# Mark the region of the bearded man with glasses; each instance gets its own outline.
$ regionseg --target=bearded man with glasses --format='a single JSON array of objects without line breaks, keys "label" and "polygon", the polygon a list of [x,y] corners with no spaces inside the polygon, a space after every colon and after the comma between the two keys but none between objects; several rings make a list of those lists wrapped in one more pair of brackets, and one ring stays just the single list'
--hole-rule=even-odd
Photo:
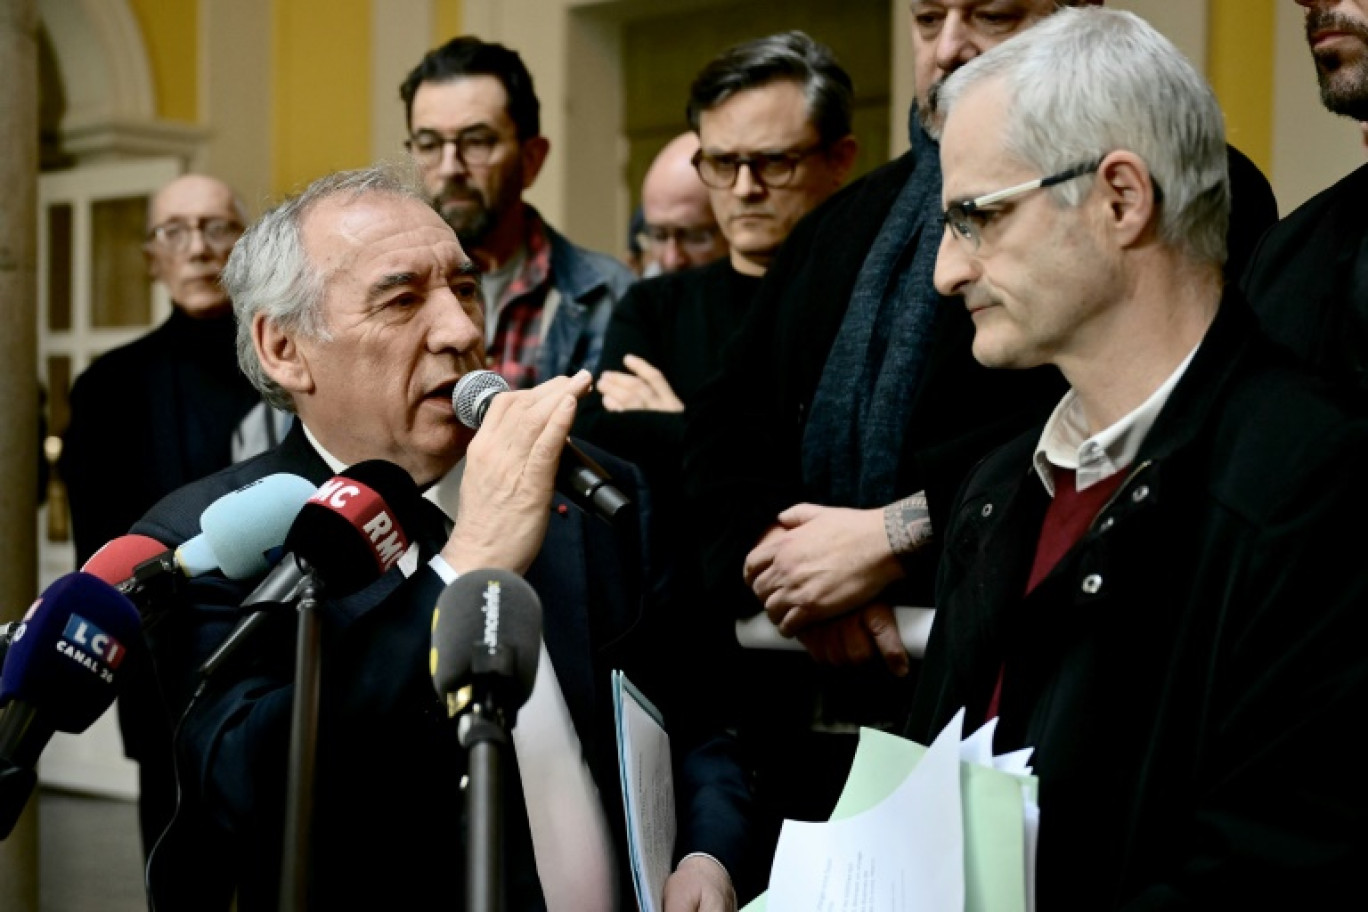
[{"label": "bearded man with glasses", "polygon": [[[78,567],[106,542],[126,533],[142,514],[168,493],[273,444],[286,430],[238,367],[232,304],[219,277],[248,219],[244,205],[226,183],[206,175],[184,175],[163,186],[150,200],[144,253],[151,278],[164,286],[172,304],[172,315],[150,334],[101,355],[78,376],[70,394],[70,420],[64,435],[59,470],[68,490]],[[126,755],[139,763],[139,813],[143,851],[146,856],[172,816],[176,793],[169,724],[150,668],[135,662],[117,704]],[[194,872],[186,870],[182,882],[193,885]]]},{"label": "bearded man with glasses", "polygon": [[540,133],[540,107],[530,74],[518,53],[502,45],[462,35],[428,52],[399,87],[410,135],[405,145],[419,168],[433,207],[456,233],[464,249],[481,270],[484,295],[487,366],[501,374],[514,389],[529,388],[547,379],[597,367],[603,334],[614,306],[636,277],[624,264],[610,256],[576,246],[552,228],[521,196],[534,184],[550,150],[549,140]]}]

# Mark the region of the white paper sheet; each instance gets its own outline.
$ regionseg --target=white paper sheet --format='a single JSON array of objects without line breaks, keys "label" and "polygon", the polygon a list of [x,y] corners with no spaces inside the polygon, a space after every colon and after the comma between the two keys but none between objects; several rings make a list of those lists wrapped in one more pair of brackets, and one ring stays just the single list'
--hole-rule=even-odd
[{"label": "white paper sheet", "polygon": [[935,912],[964,908],[963,832],[959,751],[962,711],[943,730],[914,769],[888,798],[867,811],[845,819],[825,822],[784,821],[769,880],[768,907],[787,912]]}]

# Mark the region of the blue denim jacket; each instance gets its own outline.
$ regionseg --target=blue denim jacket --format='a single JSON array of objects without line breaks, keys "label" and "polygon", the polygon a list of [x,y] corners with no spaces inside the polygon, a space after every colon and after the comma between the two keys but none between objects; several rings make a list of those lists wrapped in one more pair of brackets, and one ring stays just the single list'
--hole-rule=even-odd
[{"label": "blue denim jacket", "polygon": [[593,372],[597,370],[603,339],[613,308],[636,278],[623,263],[608,255],[587,250],[574,244],[547,225],[546,231],[551,243],[551,283],[562,299],[555,311],[551,325],[545,328],[537,362],[537,376],[542,379],[571,374],[582,368]]}]

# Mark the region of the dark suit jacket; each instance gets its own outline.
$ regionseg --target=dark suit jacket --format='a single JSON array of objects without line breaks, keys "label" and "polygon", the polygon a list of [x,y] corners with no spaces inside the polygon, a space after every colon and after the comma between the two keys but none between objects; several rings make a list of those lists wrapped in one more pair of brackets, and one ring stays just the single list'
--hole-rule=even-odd
[{"label": "dark suit jacket", "polygon": [[1343,521],[1368,509],[1368,491],[1357,477],[1368,454],[1368,422],[1361,407],[1292,365],[1292,358],[1259,334],[1246,304],[1232,292],[1155,422],[1120,487],[1079,540],[1025,596],[1049,495],[1031,467],[1039,427],[992,454],[972,473],[952,512],[939,579],[936,617],[907,735],[925,744],[964,706],[966,734],[981,725],[1000,672],[1002,680],[995,748],[1001,752],[1032,746],[1041,815],[1037,881],[1038,908],[1104,910],[1329,908],[1357,882],[1368,856],[1368,791],[1344,784],[1320,746],[1338,744],[1368,698],[1367,580],[1360,541],[1341,533]]},{"label": "dark suit jacket", "polygon": [[1267,332],[1315,367],[1362,390],[1368,390],[1368,168],[1363,166],[1299,207],[1265,234],[1244,274],[1242,286]]},{"label": "dark suit jacket", "polygon": [[[366,589],[325,603],[312,889],[319,908],[432,908],[459,902],[463,892],[464,815],[459,784],[467,764],[454,727],[437,701],[428,670],[431,612],[444,584],[426,562],[445,541],[445,529],[425,528],[413,536],[422,547],[419,569],[406,580],[397,567]],[[630,898],[608,671],[618,667],[662,703],[677,751],[678,854],[707,851],[742,876],[746,865],[747,787],[724,739],[662,686],[675,678],[676,659],[653,638],[660,626],[651,615],[657,556],[644,551],[645,536],[621,535],[557,497],[544,546],[526,576],[544,603],[544,638],[618,842],[623,895]],[[197,819],[221,842],[243,909],[273,907],[277,886],[293,674],[293,611],[259,634],[247,661],[226,668],[188,714],[180,737],[181,775]],[[185,706],[194,683],[194,670],[238,618],[237,606],[255,581],[234,582],[215,574],[192,581],[184,611],[160,623],[152,648],[173,706]],[[320,483],[333,475],[297,428],[280,447],[175,493],[156,506],[135,529],[174,546],[195,533],[199,514],[216,498],[252,480],[283,471]],[[505,789],[509,910],[542,908],[516,768]],[[638,498],[644,528],[651,512],[631,466],[597,453],[627,496]]]}]

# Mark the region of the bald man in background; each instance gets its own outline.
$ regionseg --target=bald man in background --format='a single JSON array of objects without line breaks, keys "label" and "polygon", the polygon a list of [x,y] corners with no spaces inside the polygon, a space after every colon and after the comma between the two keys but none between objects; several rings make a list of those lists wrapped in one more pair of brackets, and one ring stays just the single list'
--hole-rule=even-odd
[{"label": "bald man in background", "polygon": [[690,131],[676,136],[657,154],[643,180],[642,194],[643,228],[637,237],[642,249],[644,277],[672,273],[715,261],[728,254],[728,242],[720,230],[712,209],[708,189],[701,180],[691,160],[700,147],[697,135]]},{"label": "bald man in background", "polygon": [[[107,541],[125,534],[135,521],[165,494],[252,453],[233,444],[249,414],[266,419],[260,396],[238,367],[232,305],[218,278],[248,219],[244,205],[227,183],[207,175],[180,175],[158,191],[150,201],[144,252],[151,278],[165,286],[174,308],[169,319],[145,336],[101,355],[77,377],[70,396],[70,419],[58,468],[68,488],[78,567]],[[171,752],[171,731],[150,666],[138,663],[136,668],[126,667],[118,709],[126,756],[140,764],[139,817],[145,857],[175,812],[176,788]],[[130,653],[130,665],[142,657]]]}]

